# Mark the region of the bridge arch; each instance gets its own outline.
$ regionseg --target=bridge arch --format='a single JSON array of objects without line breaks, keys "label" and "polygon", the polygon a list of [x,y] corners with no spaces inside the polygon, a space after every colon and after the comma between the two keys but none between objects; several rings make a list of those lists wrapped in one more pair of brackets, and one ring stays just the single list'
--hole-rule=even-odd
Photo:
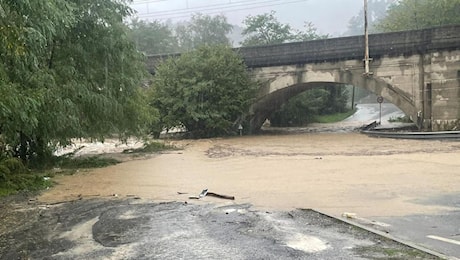
[{"label": "bridge arch", "polygon": [[351,85],[369,90],[371,92],[381,96],[386,100],[395,105],[414,120],[417,125],[421,124],[417,119],[418,113],[414,101],[406,94],[385,81],[386,80],[370,75],[366,76],[356,71],[339,69],[327,72],[322,72],[315,77],[314,75],[304,75],[306,71],[293,73],[284,73],[280,76],[266,80],[259,92],[259,96],[250,109],[250,122],[251,132],[258,132],[265,120],[291,98],[307,90],[319,87],[323,87],[341,85]]}]

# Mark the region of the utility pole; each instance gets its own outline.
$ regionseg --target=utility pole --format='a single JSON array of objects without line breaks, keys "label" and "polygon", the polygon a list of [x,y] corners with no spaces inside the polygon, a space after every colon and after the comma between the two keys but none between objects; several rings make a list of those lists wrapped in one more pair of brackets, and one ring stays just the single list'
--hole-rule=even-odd
[{"label": "utility pole", "polygon": [[355,98],[355,87],[353,84],[352,88],[352,92],[351,105],[351,110],[354,110],[355,108],[355,103],[354,105],[355,101],[354,102]]},{"label": "utility pole", "polygon": [[372,74],[369,69],[369,62],[371,59],[369,56],[369,47],[368,28],[368,1],[366,0],[364,0],[364,26],[365,46],[365,55],[364,59],[365,67],[365,75],[368,76]]}]

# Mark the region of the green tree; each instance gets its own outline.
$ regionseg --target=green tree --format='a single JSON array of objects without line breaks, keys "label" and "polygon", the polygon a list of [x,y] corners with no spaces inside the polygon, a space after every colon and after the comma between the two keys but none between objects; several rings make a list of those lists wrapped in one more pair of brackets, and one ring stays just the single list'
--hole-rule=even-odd
[{"label": "green tree", "polygon": [[277,20],[275,16],[276,12],[272,11],[271,13],[266,13],[261,15],[251,16],[252,15],[247,16],[243,22],[244,26],[244,29],[242,33],[245,38],[241,44],[243,46],[253,46],[273,44],[288,42],[296,39],[296,35],[292,27],[288,24],[283,24]]},{"label": "green tree", "polygon": [[[63,27],[73,25],[72,13],[73,5],[61,0],[55,0],[43,2],[29,1],[10,1],[2,0],[0,4],[1,8],[0,13],[1,53],[0,78],[0,133],[3,140],[3,145],[12,149],[8,154],[14,153],[19,154],[25,159],[27,151],[31,145],[27,137],[35,134],[33,130],[39,128],[41,112],[46,100],[46,91],[42,86],[53,83],[53,79],[49,77],[48,64],[51,57],[51,45],[54,37],[59,34],[65,34]],[[40,77],[44,81],[38,86],[34,86]]]},{"label": "green tree", "polygon": [[333,85],[335,86],[330,86],[326,87],[326,89],[328,93],[327,100],[324,105],[324,108],[320,111],[319,115],[325,115],[337,113],[342,113],[347,111],[346,105],[349,97],[347,89],[342,85]]},{"label": "green tree", "polygon": [[387,17],[380,21],[377,26],[378,29],[385,32],[407,30],[419,29],[452,24],[460,24],[460,0],[400,0],[389,7]]},{"label": "green tree", "polygon": [[243,22],[244,28],[241,34],[246,38],[241,42],[242,46],[255,46],[272,44],[276,44],[295,41],[303,41],[327,38],[329,35],[320,35],[312,22],[304,22],[304,30],[295,30],[288,24],[283,24],[277,20],[275,14],[277,13],[273,11],[270,13],[254,16],[248,15]]},{"label": "green tree", "polygon": [[122,19],[131,14],[131,9],[121,1],[109,0],[60,0],[38,1],[26,0],[20,1],[0,0],[0,32],[2,36],[0,75],[0,133],[4,143],[12,153],[26,161],[37,159],[41,160],[50,155],[54,145],[64,145],[69,143],[72,138],[89,138],[102,139],[108,135],[116,133],[123,138],[130,134],[140,134],[150,120],[148,107],[139,87],[145,71],[142,59],[127,36],[127,28]]},{"label": "green tree", "polygon": [[327,103],[329,98],[330,92],[325,89],[321,88],[319,89],[314,89],[306,91],[292,98],[277,111],[271,115],[270,120],[271,125],[280,127],[285,126],[304,126],[315,121],[315,116],[321,114],[325,107]]},{"label": "green tree", "polygon": [[187,23],[178,25],[175,31],[177,36],[179,48],[183,51],[189,51],[205,45],[209,46],[214,45],[230,45],[230,41],[227,36],[232,30],[233,26],[229,24],[226,17],[222,15],[212,16],[200,14],[196,14],[192,16],[191,21]]},{"label": "green tree", "polygon": [[326,34],[326,35],[319,34],[317,29],[313,23],[311,22],[304,22],[304,30],[297,31],[295,36],[295,40],[304,41],[315,40],[320,39],[324,39],[329,37],[330,36]]},{"label": "green tree", "polygon": [[[369,32],[374,33],[378,32],[378,28],[375,27],[380,21],[386,17],[388,7],[396,1],[394,0],[368,0],[368,14]],[[364,35],[364,6],[355,17],[354,15],[349,21],[348,28],[344,35],[350,36],[353,35]]]},{"label": "green tree", "polygon": [[248,110],[255,93],[256,85],[251,79],[241,57],[228,47],[222,46],[203,46],[196,50],[168,60],[158,66],[154,79],[154,87],[151,98],[153,105],[159,110],[162,128],[171,128],[183,125],[192,137],[207,137],[227,135],[235,132],[235,125]]},{"label": "green tree", "polygon": [[135,43],[136,47],[139,51],[143,52],[148,55],[157,54],[162,54],[178,52],[178,42],[176,37],[171,27],[165,24],[158,21],[148,22],[136,19],[135,18],[130,25],[131,30],[130,35],[131,40]]},{"label": "green tree", "polygon": [[345,112],[347,111],[346,106],[348,98],[348,93],[345,87],[339,85],[308,90],[292,98],[270,117],[270,121],[273,126],[304,126],[310,123],[316,122],[316,116],[321,115],[326,115]]}]

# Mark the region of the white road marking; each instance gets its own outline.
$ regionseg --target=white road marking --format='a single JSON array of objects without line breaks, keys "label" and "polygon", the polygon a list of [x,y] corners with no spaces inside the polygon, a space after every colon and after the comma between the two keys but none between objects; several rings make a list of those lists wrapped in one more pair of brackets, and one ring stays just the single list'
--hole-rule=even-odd
[{"label": "white road marking", "polygon": [[433,235],[428,235],[427,237],[432,239],[441,241],[454,244],[459,245],[460,245],[460,241],[455,240],[441,237]]}]

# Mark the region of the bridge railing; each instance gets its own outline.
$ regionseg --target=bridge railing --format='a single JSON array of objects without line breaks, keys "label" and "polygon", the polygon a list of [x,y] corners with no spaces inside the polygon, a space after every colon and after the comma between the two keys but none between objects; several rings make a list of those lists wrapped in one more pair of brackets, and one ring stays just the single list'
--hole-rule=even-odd
[{"label": "bridge railing", "polygon": [[[251,68],[273,66],[289,65],[331,61],[362,59],[364,56],[364,36],[351,36],[347,37],[325,39],[301,42],[288,43],[273,45],[236,48],[235,51],[238,51],[243,57],[247,66]],[[369,35],[369,41],[370,57],[377,58],[385,55],[392,56],[407,55],[423,53],[438,50],[451,50],[460,48],[460,25],[447,26],[418,30],[396,32],[376,34]],[[147,58],[147,66],[152,73],[156,64],[168,57],[181,55],[177,52],[176,54],[154,55]]]},{"label": "bridge railing", "polygon": [[[334,38],[302,42],[298,42],[264,46],[259,46],[239,48],[238,50],[243,56],[248,67],[261,67],[283,65],[288,65],[319,62],[360,59],[364,57],[364,36],[352,36],[348,37]],[[416,54],[436,50],[456,49],[460,48],[460,25],[449,26],[419,30],[397,32],[377,34],[373,34],[369,36],[369,42],[370,56],[376,58],[386,55],[392,56]]]}]

